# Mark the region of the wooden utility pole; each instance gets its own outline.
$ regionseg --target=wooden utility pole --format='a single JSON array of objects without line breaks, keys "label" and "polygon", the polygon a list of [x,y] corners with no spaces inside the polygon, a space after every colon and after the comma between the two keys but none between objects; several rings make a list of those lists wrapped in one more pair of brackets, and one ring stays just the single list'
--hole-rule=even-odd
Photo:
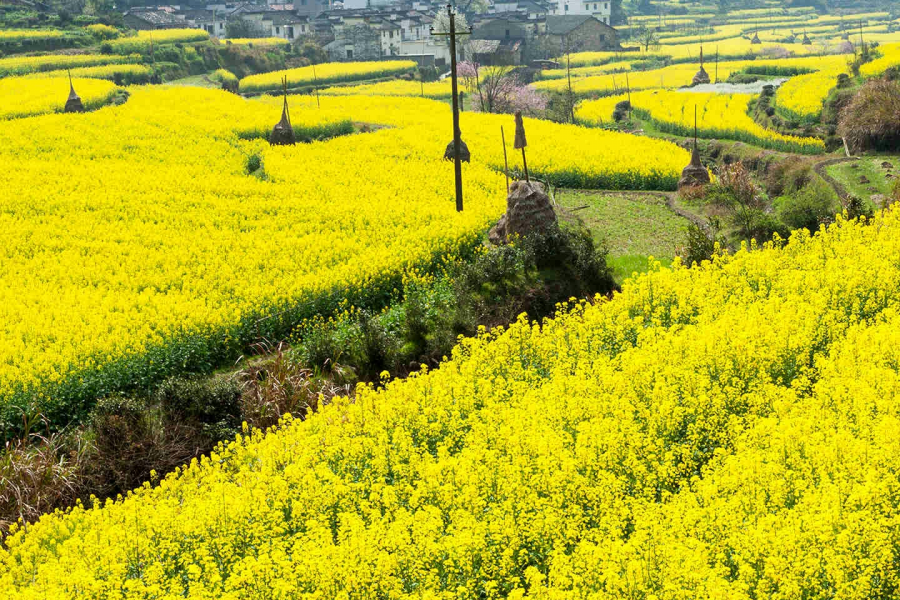
[{"label": "wooden utility pole", "polygon": [[505,133],[503,128],[501,125],[501,133],[503,148],[505,168],[506,181],[506,185],[507,193],[509,193],[509,171],[508,164],[507,149],[505,143]]},{"label": "wooden utility pole", "polygon": [[318,88],[317,77],[316,73],[315,64],[313,64],[312,67],[314,78],[314,87],[316,96],[317,104],[317,108],[320,108],[319,92]]},{"label": "wooden utility pole", "polygon": [[566,48],[567,70],[568,92],[568,100],[570,112],[571,123],[575,123],[574,103],[571,84],[570,61],[570,52],[571,50],[568,35],[566,37]]},{"label": "wooden utility pole", "polygon": [[457,66],[456,35],[470,35],[471,31],[457,33],[455,25],[455,13],[451,4],[446,7],[449,20],[449,33],[434,33],[433,28],[431,30],[432,35],[441,36],[449,36],[451,60],[451,88],[452,92],[453,134],[454,162],[456,197],[456,206],[458,213],[463,210],[462,174],[461,159],[461,135],[459,125],[459,108]]},{"label": "wooden utility pole", "polygon": [[424,68],[425,57],[426,45],[426,41],[423,35],[422,44],[422,67],[420,67],[420,83],[421,97],[425,98],[424,97],[424,80],[422,76],[422,72],[421,69]]}]

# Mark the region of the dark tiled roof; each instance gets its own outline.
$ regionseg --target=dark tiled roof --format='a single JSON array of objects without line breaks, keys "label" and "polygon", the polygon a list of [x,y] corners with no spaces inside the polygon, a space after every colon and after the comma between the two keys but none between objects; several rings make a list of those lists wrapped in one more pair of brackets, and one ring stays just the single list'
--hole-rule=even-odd
[{"label": "dark tiled roof", "polygon": [[136,11],[132,10],[125,13],[127,15],[137,18],[154,25],[169,25],[173,24],[184,23],[183,20],[165,11]]}]

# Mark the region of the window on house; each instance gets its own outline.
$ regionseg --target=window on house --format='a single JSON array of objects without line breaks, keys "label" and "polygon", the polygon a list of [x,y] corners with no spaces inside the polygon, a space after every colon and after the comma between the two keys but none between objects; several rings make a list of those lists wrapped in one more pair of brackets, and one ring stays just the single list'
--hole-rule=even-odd
[{"label": "window on house", "polygon": [[352,59],[353,57],[353,50],[351,49],[346,49],[346,54],[348,59]]},{"label": "window on house", "polygon": [[219,25],[219,29],[220,31],[224,29],[224,23],[221,23],[220,21]]},{"label": "window on house", "polygon": [[511,30],[507,29],[505,31],[505,36],[506,38],[510,38],[510,31]]},{"label": "window on house", "polygon": [[290,26],[286,28],[287,37],[292,40],[294,37],[294,27]]},{"label": "window on house", "polygon": [[600,34],[599,39],[601,42],[605,41],[605,34]]},{"label": "window on house", "polygon": [[280,27],[276,27],[275,30],[276,35],[280,35]]}]

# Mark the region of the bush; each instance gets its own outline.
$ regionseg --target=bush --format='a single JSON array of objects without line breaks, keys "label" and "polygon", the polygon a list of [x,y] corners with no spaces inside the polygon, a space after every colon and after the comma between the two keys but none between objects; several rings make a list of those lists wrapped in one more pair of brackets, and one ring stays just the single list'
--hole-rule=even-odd
[{"label": "bush", "polygon": [[837,211],[835,205],[831,188],[821,178],[817,178],[811,182],[787,195],[779,197],[775,203],[778,217],[791,230],[805,228],[812,232],[816,231],[820,224],[826,223],[833,219]]},{"label": "bush", "polygon": [[814,178],[813,162],[807,159],[796,157],[791,157],[773,164],[766,174],[765,182],[766,192],[771,196],[776,197],[795,192],[809,183]]},{"label": "bush", "polygon": [[620,122],[627,119],[632,108],[630,103],[627,99],[619,102],[615,106],[614,111],[612,117],[615,122]]},{"label": "bush", "polygon": [[718,237],[719,223],[717,219],[711,219],[706,228],[692,222],[688,226],[686,234],[686,245],[679,254],[684,265],[689,267],[711,259],[716,252],[716,244],[719,243],[720,248],[725,246],[724,241]]},{"label": "bush", "polygon": [[846,107],[840,112],[839,132],[846,140],[851,149],[856,152],[868,150],[893,151],[900,149],[900,121],[897,117],[900,113],[900,84],[884,80],[870,80],[859,91]]},{"label": "bush", "polygon": [[231,437],[240,430],[241,418],[240,404],[241,390],[238,384],[228,378],[219,377],[215,378],[172,378],[165,381],[156,392],[155,398],[161,409],[167,424],[176,422],[198,424],[202,433],[212,442]]}]

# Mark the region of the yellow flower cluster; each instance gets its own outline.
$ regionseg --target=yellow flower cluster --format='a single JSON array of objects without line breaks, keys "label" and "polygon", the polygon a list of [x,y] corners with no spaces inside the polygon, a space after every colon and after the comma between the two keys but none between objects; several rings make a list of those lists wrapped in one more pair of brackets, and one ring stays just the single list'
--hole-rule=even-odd
[{"label": "yellow flower cluster", "polygon": [[416,67],[415,61],[394,60],[388,61],[338,63],[328,63],[305,67],[248,76],[240,81],[240,89],[245,92],[277,90],[281,88],[282,77],[287,77],[288,87],[312,86],[316,80],[320,85],[332,83],[363,80],[396,75],[413,71]]},{"label": "yellow flower cluster", "polygon": [[222,82],[237,82],[238,78],[232,73],[226,69],[216,69],[210,77],[211,80]]},{"label": "yellow flower cluster", "polygon": [[811,237],[804,229],[786,244],[737,253],[693,269],[658,270],[634,279],[613,300],[579,305],[540,325],[520,321],[507,330],[462,341],[442,367],[378,389],[359,387],[354,402],[337,401],[301,422],[287,418],[278,432],[248,434],[123,498],[48,516],[9,537],[0,555],[0,588],[10,600],[77,600],[82,598],[351,599],[609,600],[627,598],[729,600],[819,598],[892,598],[900,585],[897,555],[897,473],[900,469],[900,261],[900,208],[864,224],[841,221]]},{"label": "yellow flower cluster", "polygon": [[6,58],[0,58],[0,77],[46,71],[58,70],[79,67],[140,62],[140,55],[118,56],[82,54],[75,55],[14,56]]},{"label": "yellow flower cluster", "polygon": [[[49,78],[32,78],[15,77],[0,79],[0,120],[9,119],[62,111],[66,103],[70,90],[68,78],[63,77]],[[116,86],[112,82],[96,79],[74,79],[73,84],[86,110],[92,110],[109,102],[115,94]]]},{"label": "yellow flower cluster", "polygon": [[90,34],[101,39],[111,39],[119,37],[121,33],[117,28],[100,23],[96,23],[87,26],[83,29]]},{"label": "yellow flower cluster", "polygon": [[209,33],[203,29],[188,29],[146,30],[138,31],[137,37],[122,37],[108,42],[116,54],[126,54],[148,51],[152,44],[159,45],[170,44],[180,42],[201,42],[209,39]]},{"label": "yellow flower cluster", "polygon": [[226,40],[222,40],[223,43],[228,44],[244,45],[265,46],[270,46],[290,44],[290,42],[284,38],[274,37],[268,37],[266,38],[229,38]]},{"label": "yellow flower cluster", "polygon": [[137,31],[137,38],[164,44],[180,42],[192,42],[208,40],[210,37],[209,33],[202,29],[194,28],[186,28],[182,29],[143,30]]},{"label": "yellow flower cluster", "polygon": [[846,64],[842,66],[826,68],[816,72],[791,78],[778,89],[776,98],[778,110],[807,121],[815,121],[819,116],[823,108],[823,103],[831,89],[836,86],[838,74],[847,71]]},{"label": "yellow flower cluster", "polygon": [[[0,199],[0,230],[5,231],[0,292],[0,421],[13,406],[36,402],[48,418],[63,418],[104,391],[151,381],[177,370],[208,368],[252,340],[287,330],[306,316],[330,313],[341,299],[363,304],[382,294],[410,266],[420,266],[472,244],[505,209],[501,123],[512,133],[511,117],[464,114],[461,129],[474,158],[465,168],[466,210],[455,212],[452,167],[441,158],[452,133],[449,105],[431,100],[378,97],[323,97],[319,110],[313,97],[291,97],[291,118],[300,138],[345,131],[351,119],[389,126],[370,133],[289,147],[270,147],[263,140],[281,114],[281,99],[245,100],[223,91],[174,87],[134,88],[127,104],[85,115],[53,115],[11,122],[0,129],[0,159],[16,168],[0,170],[0,186],[18,191]],[[530,174],[577,186],[672,189],[689,155],[672,143],[528,119]],[[249,176],[246,171],[254,155],[265,177]],[[522,165],[509,148],[512,168]]]},{"label": "yellow flower cluster", "polygon": [[[766,129],[754,121],[747,113],[748,104],[753,96],[746,94],[724,94],[661,90],[631,93],[632,108],[643,117],[649,119],[662,131],[679,135],[693,135],[695,107],[700,137],[738,140],[785,152],[818,153],[824,151],[824,143],[819,139],[785,135]],[[616,103],[627,99],[626,94],[580,103],[577,112],[578,117],[594,124],[610,123]]]},{"label": "yellow flower cluster", "polygon": [[29,41],[59,39],[63,38],[65,33],[58,30],[47,30],[28,29],[24,30],[0,30],[0,45],[11,42]]}]

